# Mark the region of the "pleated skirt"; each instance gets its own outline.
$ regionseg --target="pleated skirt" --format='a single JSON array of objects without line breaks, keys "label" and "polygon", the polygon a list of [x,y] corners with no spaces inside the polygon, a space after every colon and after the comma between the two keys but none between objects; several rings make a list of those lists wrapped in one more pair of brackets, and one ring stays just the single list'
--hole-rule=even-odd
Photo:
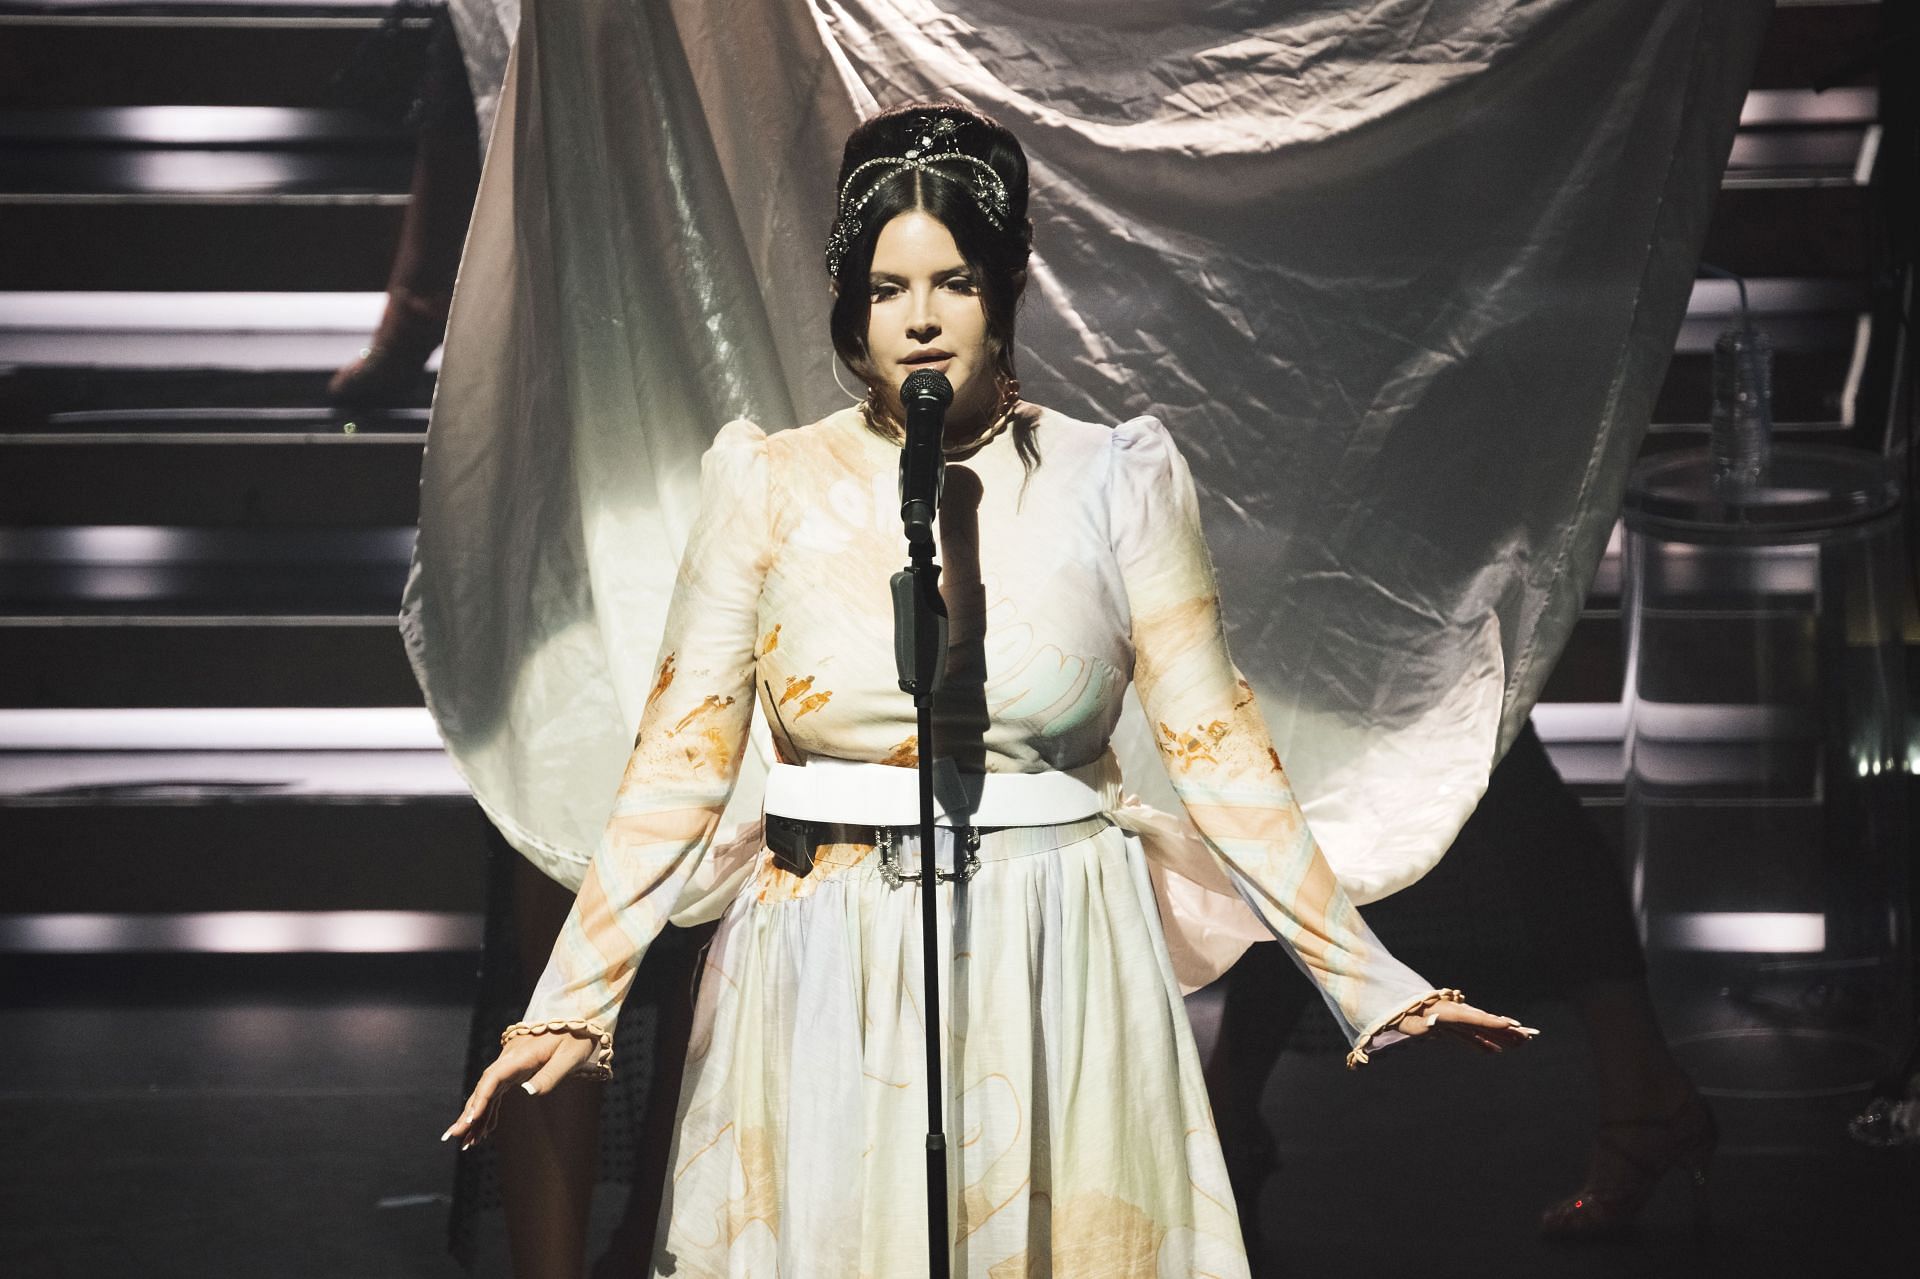
[{"label": "pleated skirt", "polygon": [[[1138,837],[1097,818],[1064,826],[1018,828],[983,836],[977,874],[937,889],[952,1273],[981,1279],[1247,1276],[1248,1264],[1186,1012],[1174,976]],[[917,881],[890,888],[870,846],[824,845],[804,878],[777,867],[766,852],[717,929],[701,978],[652,1273],[660,1277],[899,1279],[927,1274],[925,1013],[920,892]],[[909,846],[900,869],[915,874],[919,857]],[[953,864],[945,830],[938,864]]]}]

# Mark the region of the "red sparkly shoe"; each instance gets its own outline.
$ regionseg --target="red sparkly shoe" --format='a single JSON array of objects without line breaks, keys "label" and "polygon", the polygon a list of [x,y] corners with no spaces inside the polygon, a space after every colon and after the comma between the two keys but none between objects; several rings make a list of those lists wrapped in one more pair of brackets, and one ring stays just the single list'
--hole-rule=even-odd
[{"label": "red sparkly shoe", "polygon": [[1678,1167],[1690,1178],[1695,1236],[1703,1239],[1709,1229],[1708,1168],[1720,1136],[1713,1114],[1699,1094],[1690,1088],[1684,1102],[1665,1118],[1605,1121],[1599,1125],[1589,1181],[1579,1193],[1548,1207],[1541,1216],[1540,1229],[1542,1236],[1560,1241],[1581,1242],[1617,1239],[1627,1233],[1662,1178]]},{"label": "red sparkly shoe", "polygon": [[326,389],[329,400],[337,405],[382,406],[400,402],[411,392],[429,357],[444,339],[451,295],[419,294],[402,288],[390,289],[380,324],[359,358],[334,373]]}]

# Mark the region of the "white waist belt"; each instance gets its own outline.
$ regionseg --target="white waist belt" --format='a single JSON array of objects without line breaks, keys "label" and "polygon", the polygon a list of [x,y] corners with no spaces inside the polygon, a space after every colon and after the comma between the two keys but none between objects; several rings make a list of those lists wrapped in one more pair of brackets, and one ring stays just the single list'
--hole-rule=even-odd
[{"label": "white waist belt", "polygon": [[[961,774],[948,759],[936,760],[934,783],[936,821],[943,825],[985,827],[1050,825],[1080,820],[1114,808],[1120,796],[1120,770],[1110,751],[1091,763],[1071,770],[1016,774]],[[765,813],[800,820],[868,825],[914,826],[920,819],[917,769],[828,759],[816,759],[804,765],[772,764],[765,791]]]}]

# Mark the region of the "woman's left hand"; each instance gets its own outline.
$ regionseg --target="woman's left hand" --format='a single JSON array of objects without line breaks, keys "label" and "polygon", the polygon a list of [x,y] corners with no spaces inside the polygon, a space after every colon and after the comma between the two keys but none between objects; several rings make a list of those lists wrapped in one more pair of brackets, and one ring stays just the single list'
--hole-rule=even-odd
[{"label": "woman's left hand", "polygon": [[1434,1003],[1424,1010],[1402,1017],[1396,1028],[1410,1036],[1422,1036],[1434,1031],[1461,1040],[1485,1051],[1500,1052],[1508,1047],[1530,1041],[1539,1031],[1521,1024],[1514,1018],[1495,1015],[1463,1002],[1447,1000]]}]

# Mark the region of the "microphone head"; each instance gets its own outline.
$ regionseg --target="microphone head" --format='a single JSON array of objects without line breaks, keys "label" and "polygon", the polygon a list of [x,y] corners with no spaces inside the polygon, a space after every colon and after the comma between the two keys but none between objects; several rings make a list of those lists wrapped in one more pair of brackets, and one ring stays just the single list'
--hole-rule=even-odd
[{"label": "microphone head", "polygon": [[944,409],[951,404],[954,392],[950,382],[944,373],[936,369],[919,369],[907,376],[901,390],[902,403],[909,403],[917,399],[932,401]]}]

